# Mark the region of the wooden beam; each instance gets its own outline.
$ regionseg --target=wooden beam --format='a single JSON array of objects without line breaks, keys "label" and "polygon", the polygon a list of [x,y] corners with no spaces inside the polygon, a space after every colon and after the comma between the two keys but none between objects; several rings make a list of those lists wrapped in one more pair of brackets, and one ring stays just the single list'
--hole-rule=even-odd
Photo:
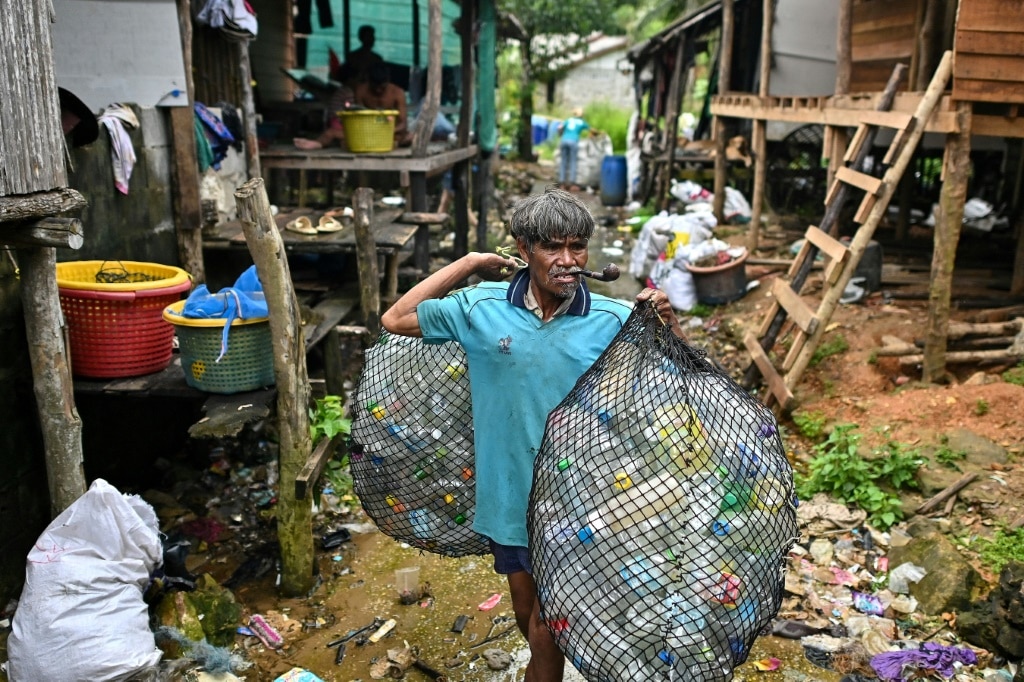
[{"label": "wooden beam", "polygon": [[[725,121],[717,115],[713,120],[713,125],[716,154],[714,165],[713,211],[719,224],[724,224],[725,187],[727,182],[727,168],[725,130]],[[733,56],[734,22],[734,0],[721,0],[722,13],[721,40],[718,80],[718,93],[730,92],[731,87],[730,80]]]},{"label": "wooden beam", "polygon": [[413,130],[412,153],[414,157],[425,157],[440,105],[442,70],[442,17],[441,0],[429,0],[428,9],[428,44],[427,91],[421,104]]},{"label": "wooden beam", "polygon": [[404,212],[395,219],[395,222],[404,224],[429,225],[443,224],[447,222],[449,217],[449,213],[409,212]]},{"label": "wooden beam", "polygon": [[81,221],[76,218],[45,218],[37,221],[21,223],[5,226],[4,231],[0,232],[0,244],[17,247],[45,247],[79,249],[84,244],[84,236]]},{"label": "wooden beam", "polygon": [[333,438],[321,438],[316,445],[306,463],[295,478],[294,492],[296,500],[303,500],[312,489],[322,473],[324,467],[336,450],[342,443],[344,439],[344,434],[338,434]]},{"label": "wooden beam", "polygon": [[353,206],[355,213],[354,225],[355,229],[357,265],[359,275],[361,308],[364,324],[376,338],[380,331],[380,289],[375,242],[370,229],[373,217],[373,201],[374,193],[371,188],[358,188],[353,195]]},{"label": "wooden beam", "polygon": [[[755,164],[751,204],[751,215],[750,230],[747,242],[748,250],[751,254],[758,248],[767,173],[767,138],[765,121],[753,121],[751,145]],[[766,98],[769,94],[771,67],[771,37],[774,24],[774,0],[763,0],[763,16],[760,49],[759,96]]]},{"label": "wooden beam", "polygon": [[275,383],[277,390],[277,422],[279,438],[279,501],[276,514],[281,558],[281,589],[286,596],[307,595],[313,586],[313,563],[315,556],[312,538],[312,510],[309,502],[295,498],[295,479],[309,458],[311,449],[308,409],[310,404],[310,392],[300,315],[283,243],[272,214],[262,178],[251,178],[235,192],[238,213],[250,252],[266,294],[272,340]]},{"label": "wooden beam", "polygon": [[753,361],[760,370],[770,392],[783,411],[788,411],[795,401],[794,396],[781,377],[776,371],[769,358],[755,336],[748,332],[744,337],[743,341]]},{"label": "wooden beam", "polygon": [[925,382],[934,382],[946,378],[946,347],[953,273],[958,243],[962,226],[964,204],[967,196],[970,168],[970,129],[972,105],[966,102],[957,104],[957,114],[962,132],[947,138],[943,169],[943,180],[935,229],[927,326],[922,377]]},{"label": "wooden beam", "polygon": [[24,195],[0,196],[0,224],[4,223],[47,218],[67,212],[84,208],[87,204],[86,200],[78,191],[68,188],[63,188],[55,190]]},{"label": "wooden beam", "polygon": [[82,423],[75,406],[70,364],[68,358],[56,279],[56,257],[54,248],[26,248],[18,252],[21,275],[21,294],[39,422],[44,444],[51,513],[54,518],[87,491],[81,435]]}]

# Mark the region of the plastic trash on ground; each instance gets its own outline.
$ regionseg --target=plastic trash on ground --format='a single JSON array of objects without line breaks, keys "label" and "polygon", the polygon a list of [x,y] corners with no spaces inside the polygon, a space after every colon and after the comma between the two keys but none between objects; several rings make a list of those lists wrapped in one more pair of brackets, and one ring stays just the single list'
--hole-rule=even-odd
[{"label": "plastic trash on ground", "polygon": [[368,515],[387,536],[425,550],[447,556],[482,555],[490,552],[486,539],[472,529],[475,506],[474,452],[470,388],[465,353],[457,343],[427,344],[421,339],[383,333],[378,343],[367,351],[364,369],[357,390],[350,459],[355,491]]},{"label": "plastic trash on ground", "polygon": [[706,360],[705,356],[673,335],[648,305],[637,309],[611,344],[548,418],[543,444],[536,460],[528,526],[532,561],[543,616],[559,647],[588,680],[731,680],[733,668],[747,658],[752,641],[778,611],[783,593],[784,559],[798,535],[792,474],[772,413]]}]

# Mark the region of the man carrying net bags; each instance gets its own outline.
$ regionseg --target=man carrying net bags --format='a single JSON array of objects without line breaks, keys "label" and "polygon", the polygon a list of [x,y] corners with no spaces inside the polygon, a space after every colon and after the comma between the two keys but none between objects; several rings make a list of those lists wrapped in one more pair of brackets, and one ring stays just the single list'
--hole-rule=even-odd
[{"label": "man carrying net bags", "polygon": [[[516,204],[509,223],[520,258],[473,252],[436,272],[404,295],[381,319],[389,333],[370,351],[357,394],[352,465],[357,495],[382,532],[424,549],[450,555],[493,553],[495,571],[507,575],[517,624],[531,647],[526,682],[561,681],[565,656],[590,680],[727,680],[781,603],[783,560],[797,534],[792,477],[772,414],[687,344],[665,293],[651,288],[639,292],[634,305],[589,292],[584,277],[595,222],[585,204],[567,192],[551,188]],[[474,274],[485,282],[449,294],[451,289]]]}]

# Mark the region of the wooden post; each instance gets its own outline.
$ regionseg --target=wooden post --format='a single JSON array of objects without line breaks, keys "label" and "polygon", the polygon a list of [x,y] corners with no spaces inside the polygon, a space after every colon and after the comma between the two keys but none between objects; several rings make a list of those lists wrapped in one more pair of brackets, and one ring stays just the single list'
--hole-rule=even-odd
[{"label": "wooden post", "polygon": [[278,536],[281,554],[281,589],[289,597],[309,594],[313,584],[313,564],[314,556],[311,501],[296,498],[295,482],[310,456],[312,449],[308,414],[310,392],[301,319],[283,243],[273,218],[262,178],[249,179],[235,191],[239,220],[266,296],[273,349],[273,360],[277,394],[277,414],[279,438],[279,502],[277,506]]},{"label": "wooden post", "polygon": [[664,129],[665,133],[665,159],[664,166],[661,170],[661,179],[658,184],[658,195],[662,210],[667,209],[670,188],[673,177],[673,169],[678,136],[678,122],[682,93],[681,81],[682,77],[682,65],[686,44],[685,33],[680,33],[676,38],[677,43],[673,68],[667,97]]},{"label": "wooden post", "polygon": [[205,282],[205,271],[202,250],[202,223],[199,190],[200,183],[194,125],[194,87],[192,79],[192,32],[190,0],[178,0],[177,4],[180,35],[185,72],[187,107],[169,107],[175,189],[172,197],[180,262],[196,284]]},{"label": "wooden post", "polygon": [[960,133],[950,134],[947,138],[943,168],[943,182],[935,228],[928,315],[922,371],[922,379],[927,382],[941,381],[945,376],[947,334],[953,273],[957,247],[962,225],[964,205],[966,201],[970,166],[972,104],[968,102],[958,102],[956,106],[956,117]]},{"label": "wooden post", "polygon": [[358,275],[360,286],[360,302],[364,325],[369,330],[371,338],[376,338],[380,332],[380,289],[375,240],[370,229],[372,223],[374,194],[371,188],[360,187],[353,193],[354,222]]},{"label": "wooden post", "polygon": [[[256,119],[249,50],[249,41],[245,39],[238,39],[237,46],[238,63],[242,92],[242,101],[243,123],[245,130],[245,151],[248,175],[250,179],[261,176]],[[304,192],[300,197],[300,203],[304,196]]]},{"label": "wooden post", "polygon": [[[767,159],[766,120],[756,118],[753,122],[752,139],[752,147],[755,165],[752,197],[751,202],[751,220],[748,238],[748,250],[752,253],[758,248],[767,172]],[[769,93],[772,54],[771,48],[774,14],[774,0],[763,0],[763,11],[760,60],[759,95],[762,99],[767,97]]]},{"label": "wooden post", "polygon": [[1011,283],[1009,292],[1011,296],[1019,296],[1024,295],[1024,210],[1021,210],[1016,220],[1015,231],[1017,241]]},{"label": "wooden post", "polygon": [[52,247],[18,249],[21,274],[21,295],[34,379],[33,383],[46,457],[46,465],[52,516],[56,517],[87,490],[81,437],[82,423],[75,407],[71,370],[67,359],[56,279],[56,252]]},{"label": "wooden post", "polygon": [[[852,26],[853,0],[840,0],[838,10],[836,50],[836,68],[835,95],[847,95],[850,90],[852,67]],[[831,187],[837,170],[842,165],[849,141],[849,136],[846,128],[829,126],[831,132],[825,136],[830,142],[829,146],[823,149],[823,153],[828,159],[827,182],[826,187]]]},{"label": "wooden post", "polygon": [[[714,116],[713,125],[716,154],[714,166],[714,186],[713,211],[720,225],[725,222],[724,217],[725,188],[727,183],[727,170],[725,124],[721,117]],[[717,91],[720,95],[728,92],[731,88],[730,79],[732,62],[734,23],[734,0],[722,0],[722,14],[721,41]]]},{"label": "wooden post", "polygon": [[428,11],[428,64],[427,89],[413,129],[412,157],[424,157],[432,134],[437,113],[440,106],[440,99],[442,72],[442,13],[440,0],[429,0]]},{"label": "wooden post", "polygon": [[[462,2],[460,20],[462,78],[460,111],[457,132],[457,143],[460,149],[469,145],[473,112],[475,75],[474,51],[477,2]],[[453,170],[453,202],[452,211],[455,218],[455,239],[453,249],[453,260],[457,259],[468,252],[470,223],[469,218],[471,190],[469,184],[471,164],[468,159],[456,164]]]}]

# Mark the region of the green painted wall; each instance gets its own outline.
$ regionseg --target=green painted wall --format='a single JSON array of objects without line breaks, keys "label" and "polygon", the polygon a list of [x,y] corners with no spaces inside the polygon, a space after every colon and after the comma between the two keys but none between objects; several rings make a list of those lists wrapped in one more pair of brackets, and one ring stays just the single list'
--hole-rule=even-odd
[{"label": "green painted wall", "polygon": [[[350,44],[352,50],[360,46],[356,33],[361,25],[370,24],[376,29],[375,51],[387,61],[401,64],[414,65],[412,17],[413,0],[377,0],[373,2],[352,2],[350,7],[351,27]],[[340,58],[344,59],[344,27],[342,19],[342,0],[331,0],[332,15],[335,25],[331,28],[321,28],[317,8],[314,2],[311,16],[314,32],[308,39],[307,71],[327,76],[328,48],[332,48]],[[444,65],[456,65],[461,63],[460,39],[451,25],[461,14],[460,6],[453,0],[443,0],[442,5],[442,52]],[[419,0],[419,29],[420,37],[419,66],[427,68],[429,26],[427,0]]]}]

